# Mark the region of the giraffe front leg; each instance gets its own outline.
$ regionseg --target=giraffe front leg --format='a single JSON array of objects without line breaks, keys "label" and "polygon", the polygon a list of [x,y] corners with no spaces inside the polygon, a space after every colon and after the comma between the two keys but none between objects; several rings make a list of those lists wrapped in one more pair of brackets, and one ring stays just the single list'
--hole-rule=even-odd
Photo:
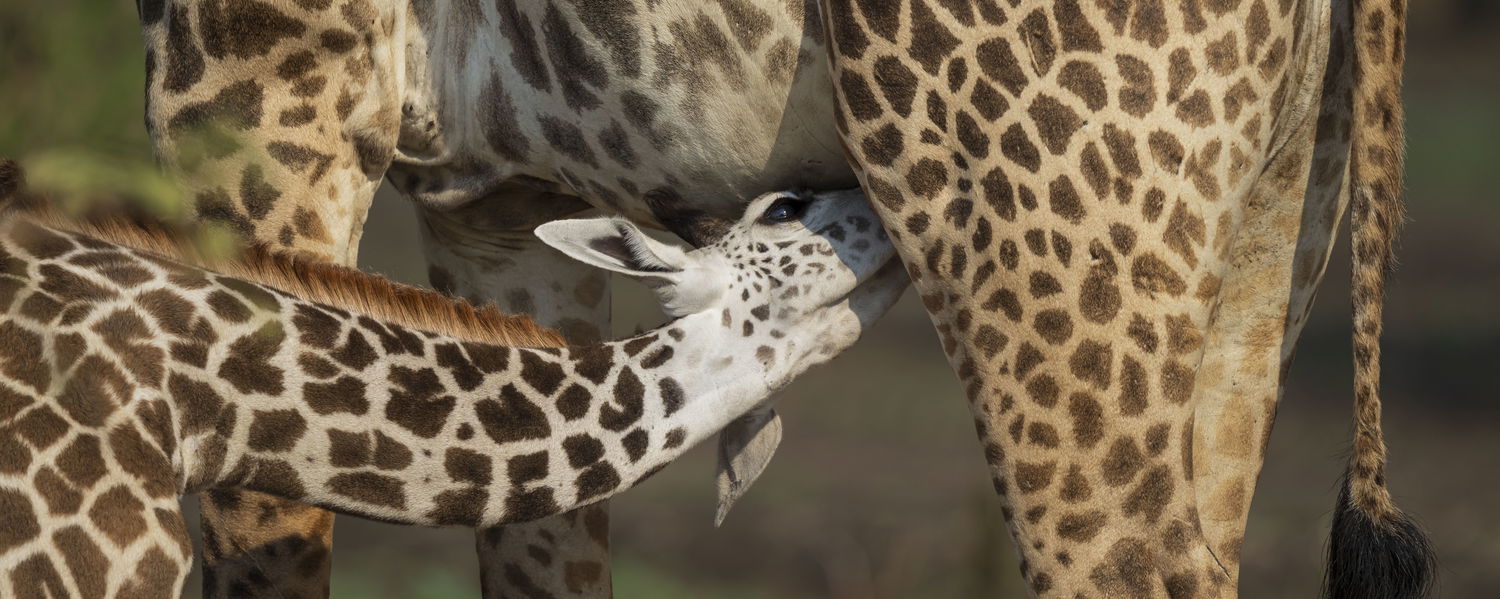
[{"label": "giraffe front leg", "polygon": [[612,596],[609,544],[609,515],[608,500],[569,512],[539,520],[477,531],[476,543],[481,569],[482,596],[487,599],[540,596],[588,598]]},{"label": "giraffe front leg", "polygon": [[[541,325],[558,329],[571,344],[600,340],[608,334],[610,319],[609,279],[604,272],[572,260],[540,242],[530,231],[544,219],[513,219],[513,214],[499,216],[493,205],[482,202],[451,212],[421,210],[422,229],[432,286],[446,293],[479,302],[496,302],[505,312],[530,314]],[[481,567],[483,596],[489,598],[521,596],[584,597],[607,597],[611,595],[609,551],[609,514],[607,502],[601,502],[574,511],[539,520],[478,531],[475,541]],[[503,225],[485,225],[488,220],[507,220]]]},{"label": "giraffe front leg", "polygon": [[[203,0],[174,0],[139,4],[146,55],[146,122],[158,158],[185,191],[186,217],[225,225],[244,239],[323,260],[353,266],[366,213],[394,150],[399,128],[404,47],[397,34],[405,29],[405,12],[396,3],[222,3]],[[206,542],[204,594],[209,597],[296,597],[308,599],[328,596],[333,518],[330,513],[262,494],[225,492],[203,495],[203,526]]]},{"label": "giraffe front leg", "polygon": [[400,125],[405,48],[395,34],[405,30],[405,13],[392,4],[361,2],[343,4],[279,2],[242,7],[201,0],[172,0],[142,4],[141,16],[146,52],[146,125],[162,167],[175,178],[184,193],[184,217],[219,223],[245,238],[279,249],[290,249],[331,262],[354,265],[364,218],[394,153]]}]

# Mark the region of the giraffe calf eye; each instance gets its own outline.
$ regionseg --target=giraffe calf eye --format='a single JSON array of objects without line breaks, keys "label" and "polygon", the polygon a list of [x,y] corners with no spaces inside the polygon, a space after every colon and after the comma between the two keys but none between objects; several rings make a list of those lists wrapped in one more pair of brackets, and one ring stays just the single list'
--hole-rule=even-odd
[{"label": "giraffe calf eye", "polygon": [[762,215],[761,222],[767,224],[780,224],[794,221],[801,217],[805,210],[808,202],[793,198],[783,198],[773,203]]}]

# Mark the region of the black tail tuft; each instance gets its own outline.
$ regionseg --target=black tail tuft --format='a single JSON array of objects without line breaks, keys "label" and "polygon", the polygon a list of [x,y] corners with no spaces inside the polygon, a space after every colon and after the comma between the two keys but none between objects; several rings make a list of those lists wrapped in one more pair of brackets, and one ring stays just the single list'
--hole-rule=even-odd
[{"label": "black tail tuft", "polygon": [[1333,518],[1323,596],[1329,599],[1419,599],[1428,595],[1435,582],[1436,572],[1435,554],[1426,533],[1406,514],[1392,507],[1386,513],[1373,514],[1357,505],[1351,499],[1349,480],[1346,475]]}]

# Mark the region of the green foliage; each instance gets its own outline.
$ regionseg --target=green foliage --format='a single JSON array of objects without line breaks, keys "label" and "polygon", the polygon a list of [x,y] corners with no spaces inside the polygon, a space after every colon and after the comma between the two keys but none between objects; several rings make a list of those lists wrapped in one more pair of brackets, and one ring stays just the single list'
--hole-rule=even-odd
[{"label": "green foliage", "polygon": [[32,155],[22,161],[28,185],[33,190],[47,194],[59,208],[72,214],[98,208],[105,202],[126,203],[162,220],[177,220],[184,216],[185,206],[177,186],[149,162],[116,159],[82,150],[68,149],[47,151]]},{"label": "green foliage", "polygon": [[18,158],[52,148],[87,147],[97,152],[144,163],[151,162],[150,144],[143,124],[144,106],[144,51],[133,3],[119,0],[54,0],[46,2],[17,1],[0,3],[0,156]]},{"label": "green foliage", "polygon": [[[50,2],[0,2],[0,157],[16,159],[22,166],[29,190],[46,196],[50,204],[68,213],[128,208],[164,222],[181,222],[189,218],[188,206],[178,187],[157,168],[144,122],[144,48],[133,3],[114,0],[57,0]],[[218,127],[183,135],[176,145],[183,164],[191,168],[217,148],[238,143]],[[194,238],[201,252],[209,256],[228,256],[236,248],[231,234],[220,227],[203,227]]]}]

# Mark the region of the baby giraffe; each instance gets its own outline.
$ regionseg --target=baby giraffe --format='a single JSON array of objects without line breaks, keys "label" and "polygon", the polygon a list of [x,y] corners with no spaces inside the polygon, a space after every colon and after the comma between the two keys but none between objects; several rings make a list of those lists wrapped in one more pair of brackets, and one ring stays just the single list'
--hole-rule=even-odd
[{"label": "baby giraffe", "polygon": [[206,260],[166,235],[113,223],[79,224],[41,214],[12,213],[0,220],[0,543],[0,597],[177,597],[192,555],[178,501],[184,494],[236,487],[278,495],[340,512],[405,524],[490,526],[554,515],[622,492],[761,403],[793,377],[845,349],[904,289],[907,277],[869,206],[858,192],[763,195],[718,243],[690,252],[654,241],[623,220],[563,220],[538,229],[539,237],[577,259],[642,280],[652,288],[674,321],[628,340],[569,348],[525,318],[509,317],[354,271],[252,249],[234,262]]}]

